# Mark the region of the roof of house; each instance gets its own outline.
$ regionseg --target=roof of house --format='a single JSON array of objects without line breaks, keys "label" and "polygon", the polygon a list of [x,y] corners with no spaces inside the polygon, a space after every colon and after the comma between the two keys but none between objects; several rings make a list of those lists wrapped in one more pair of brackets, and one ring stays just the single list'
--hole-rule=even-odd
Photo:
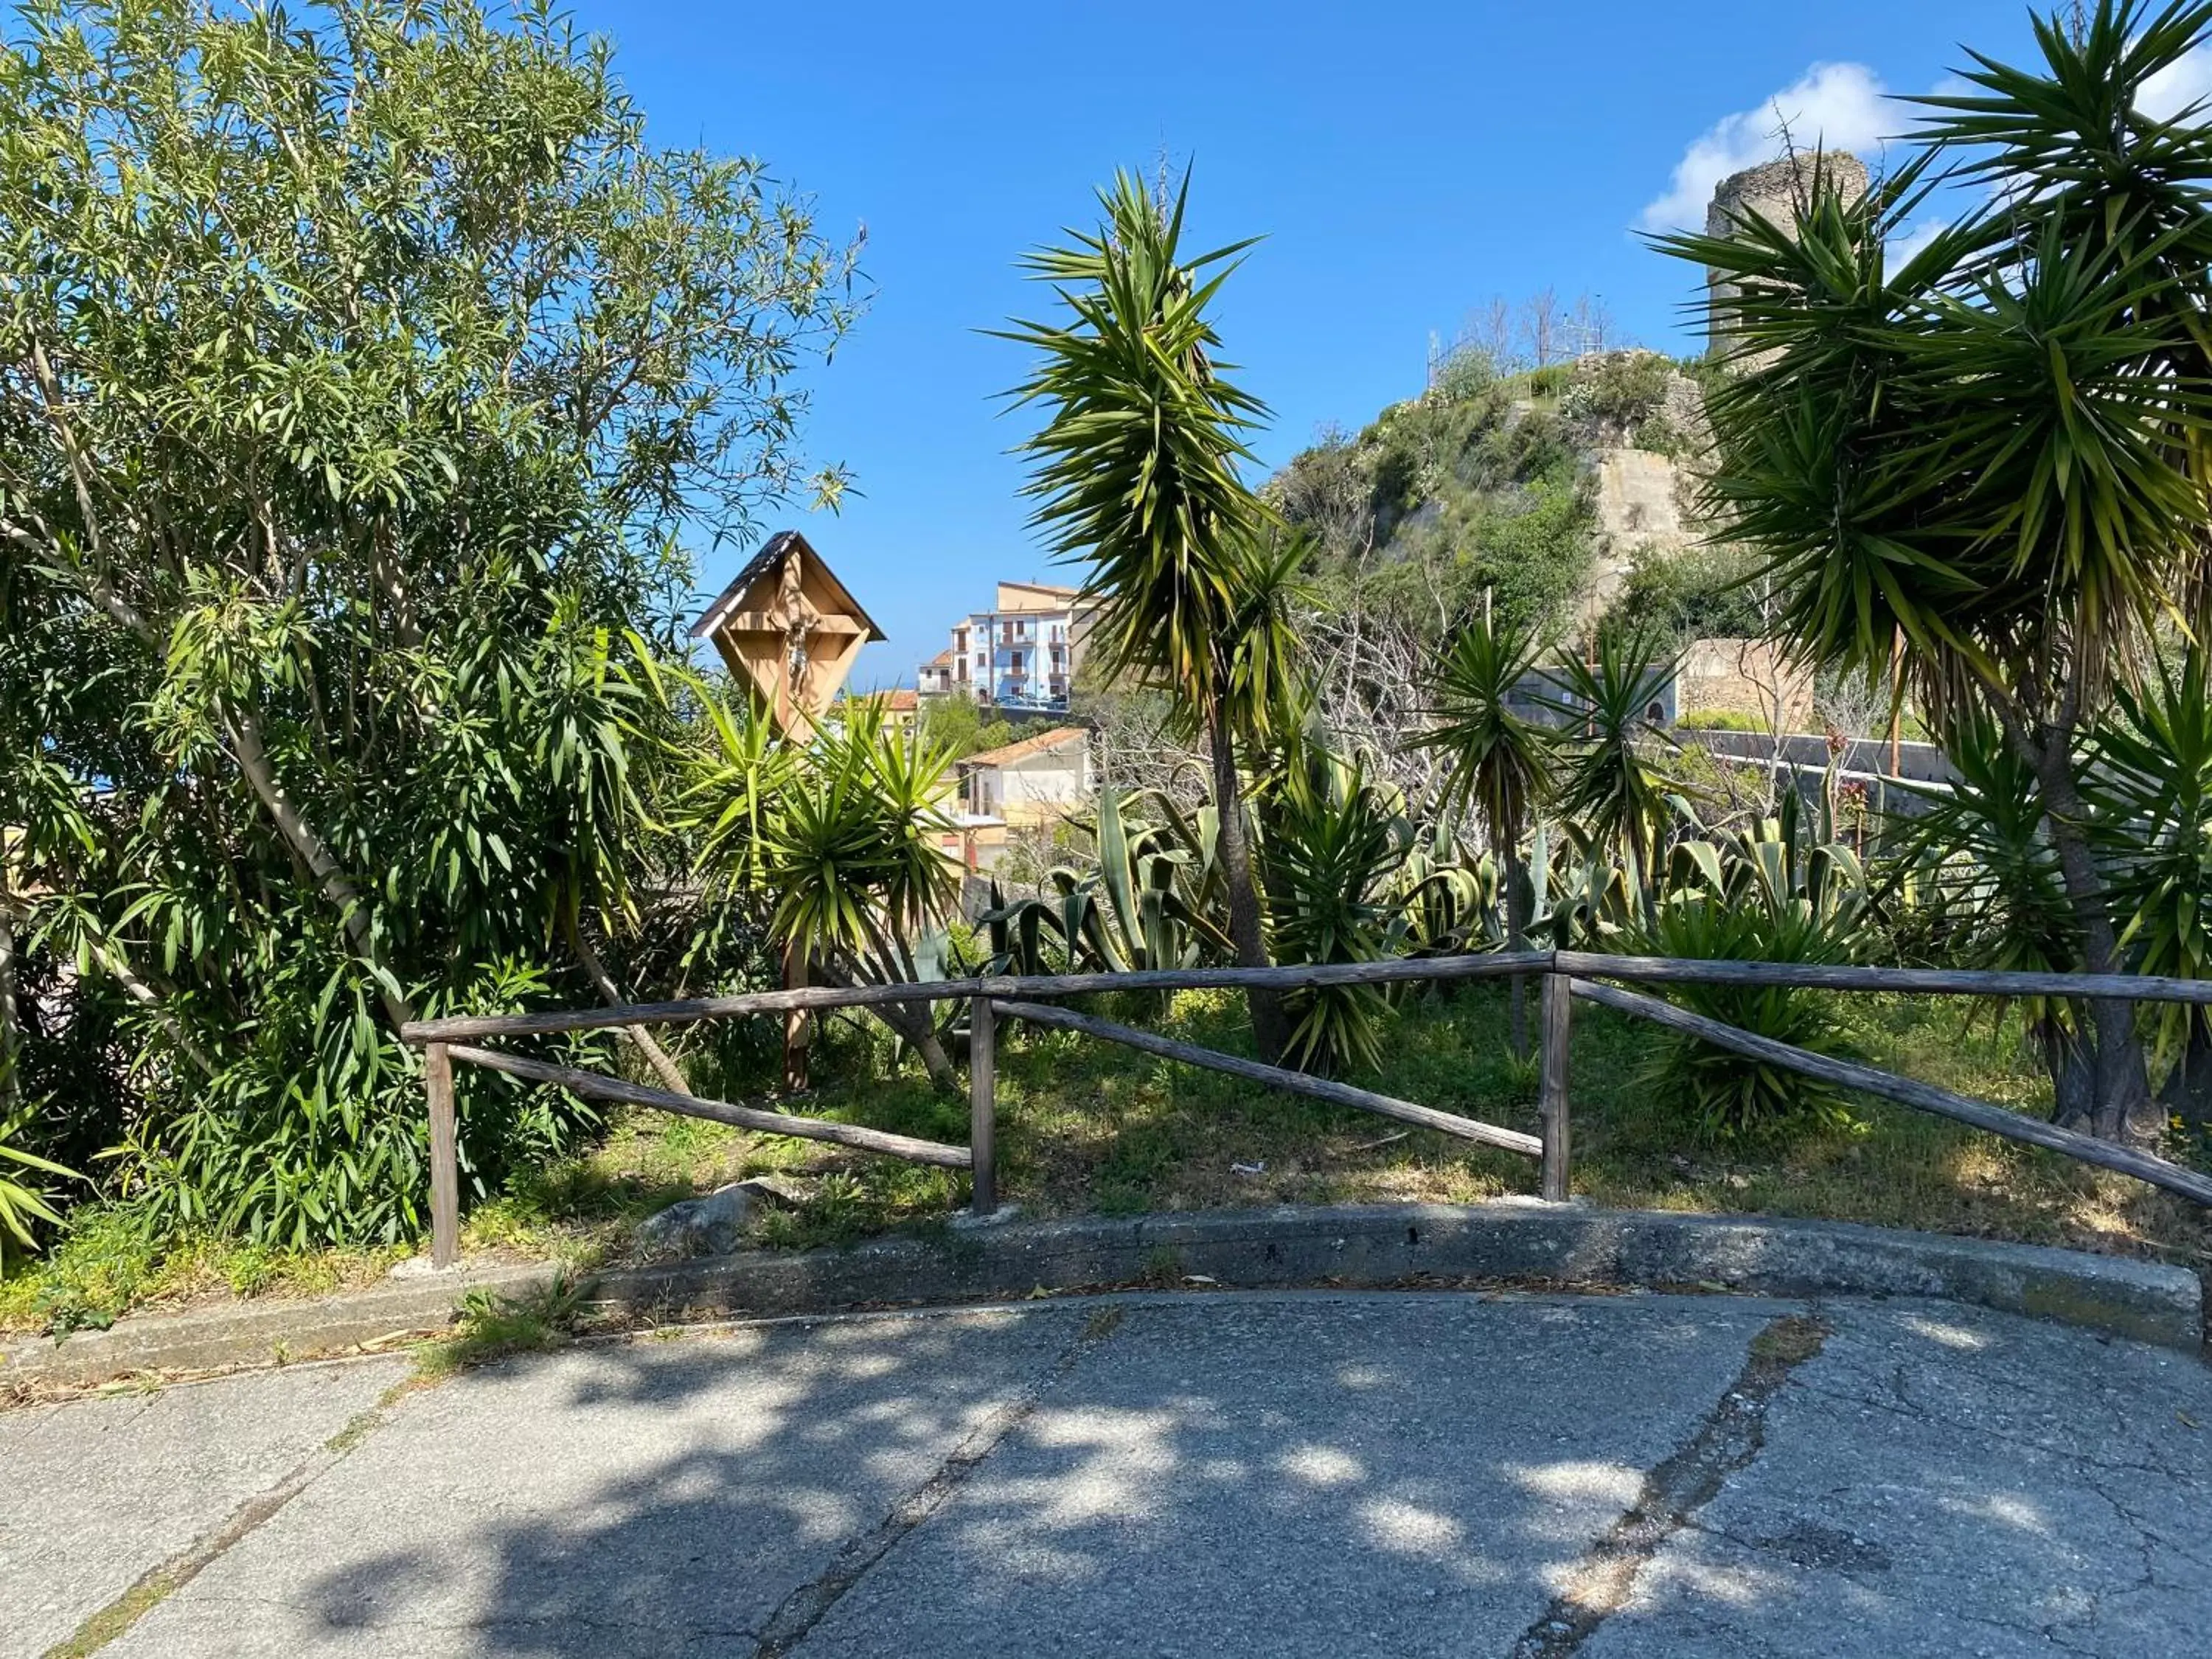
[{"label": "roof of house", "polygon": [[878,703],[887,712],[895,713],[912,712],[919,708],[918,691],[908,688],[894,688],[885,690],[859,694],[855,700],[861,702]]},{"label": "roof of house", "polygon": [[998,613],[1065,609],[1079,596],[1079,588],[1030,581],[1002,580],[998,582],[994,601]]},{"label": "roof of house", "polygon": [[1075,740],[1087,740],[1088,730],[1079,726],[1063,726],[995,749],[963,757],[957,763],[960,769],[1006,765],[1051,750],[1062,747]]},{"label": "roof of house", "polygon": [[773,536],[717,597],[690,630],[692,639],[707,639],[738,605],[747,591],[764,574],[780,566],[786,553],[794,550],[805,555],[814,570],[827,582],[853,618],[866,629],[868,640],[881,641],[887,637],[800,532],[787,529]]},{"label": "roof of house", "polygon": [[928,659],[923,665],[928,667],[948,666],[952,663],[953,654],[949,647]]}]

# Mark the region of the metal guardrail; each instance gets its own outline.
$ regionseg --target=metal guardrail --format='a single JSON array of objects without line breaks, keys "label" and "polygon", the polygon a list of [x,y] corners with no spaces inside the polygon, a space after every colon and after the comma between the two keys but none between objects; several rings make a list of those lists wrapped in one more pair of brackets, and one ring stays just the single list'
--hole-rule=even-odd
[{"label": "metal guardrail", "polygon": [[[1253,969],[1227,967],[1108,974],[980,977],[895,985],[822,986],[718,998],[505,1016],[454,1016],[404,1025],[403,1040],[423,1048],[430,1134],[434,1265],[450,1266],[459,1250],[459,1172],[452,1071],[455,1060],[610,1099],[971,1172],[971,1206],[981,1214],[996,1211],[996,1024],[1002,1017],[1065,1030],[1538,1158],[1541,1198],[1562,1203],[1571,1190],[1569,1073],[1572,1001],[1585,1000],[1842,1087],[1860,1091],[2123,1173],[2212,1207],[2212,1180],[2156,1157],[1877,1069],[1810,1053],[1601,981],[1748,985],[1905,994],[2145,1000],[2212,1006],[2212,982],[2159,977],[1704,961],[1544,951]],[[1506,1128],[1049,1006],[1056,999],[1111,991],[1276,988],[1542,976],[1540,1135]],[[958,1000],[970,1001],[970,1145],[960,1147],[803,1115],[693,1097],[473,1045],[465,1039],[541,1035],[825,1009]]]}]

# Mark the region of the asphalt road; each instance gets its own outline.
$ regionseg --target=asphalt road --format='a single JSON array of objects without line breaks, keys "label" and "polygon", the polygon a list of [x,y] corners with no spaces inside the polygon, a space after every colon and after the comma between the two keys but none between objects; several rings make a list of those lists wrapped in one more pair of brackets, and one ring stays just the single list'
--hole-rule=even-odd
[{"label": "asphalt road", "polygon": [[569,1349],[407,1391],[399,1358],[297,1369],[0,1414],[0,1659],[112,1631],[111,1656],[1474,1656],[2197,1654],[2212,1648],[2212,1372],[2189,1356],[1940,1303],[1793,1304],[1726,1297],[1206,1293],[738,1327]]}]

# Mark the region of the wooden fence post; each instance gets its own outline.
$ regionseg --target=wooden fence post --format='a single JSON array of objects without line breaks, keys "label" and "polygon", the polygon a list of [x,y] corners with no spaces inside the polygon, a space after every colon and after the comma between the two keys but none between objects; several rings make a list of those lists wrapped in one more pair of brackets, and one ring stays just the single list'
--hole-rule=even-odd
[{"label": "wooden fence post", "polygon": [[429,1119],[433,1267],[441,1269],[453,1266],[458,1258],[459,1229],[457,1133],[451,1058],[446,1043],[432,1042],[424,1049],[425,1079]]},{"label": "wooden fence post", "polygon": [[995,1104],[994,1006],[991,995],[981,994],[972,998],[969,1044],[971,1098],[972,1212],[980,1218],[988,1218],[997,1209],[995,1172]]},{"label": "wooden fence post", "polygon": [[[809,1089],[808,1012],[803,1009],[792,1009],[784,1016],[783,1087],[787,1095],[805,1094]],[[783,983],[786,989],[803,988],[809,983],[809,956],[806,951],[795,942],[787,945],[782,961]]]},{"label": "wooden fence post", "polygon": [[1571,1034],[1571,981],[1567,975],[1553,973],[1544,977],[1542,1001],[1541,1139],[1543,1143],[1540,1195],[1547,1202],[1565,1203],[1571,1197],[1571,1144],[1569,1097],[1569,1062]]}]

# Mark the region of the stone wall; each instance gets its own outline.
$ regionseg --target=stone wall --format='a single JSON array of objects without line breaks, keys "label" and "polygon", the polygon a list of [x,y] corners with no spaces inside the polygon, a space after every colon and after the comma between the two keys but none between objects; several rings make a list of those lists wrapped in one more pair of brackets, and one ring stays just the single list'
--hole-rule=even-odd
[{"label": "stone wall", "polygon": [[1693,641],[1685,654],[1678,690],[1678,716],[1719,711],[1743,714],[1766,721],[1772,720],[1776,696],[1781,695],[1784,731],[1803,731],[1814,717],[1814,690],[1811,678],[1803,669],[1784,665],[1776,644],[1759,640],[1707,638]]}]

